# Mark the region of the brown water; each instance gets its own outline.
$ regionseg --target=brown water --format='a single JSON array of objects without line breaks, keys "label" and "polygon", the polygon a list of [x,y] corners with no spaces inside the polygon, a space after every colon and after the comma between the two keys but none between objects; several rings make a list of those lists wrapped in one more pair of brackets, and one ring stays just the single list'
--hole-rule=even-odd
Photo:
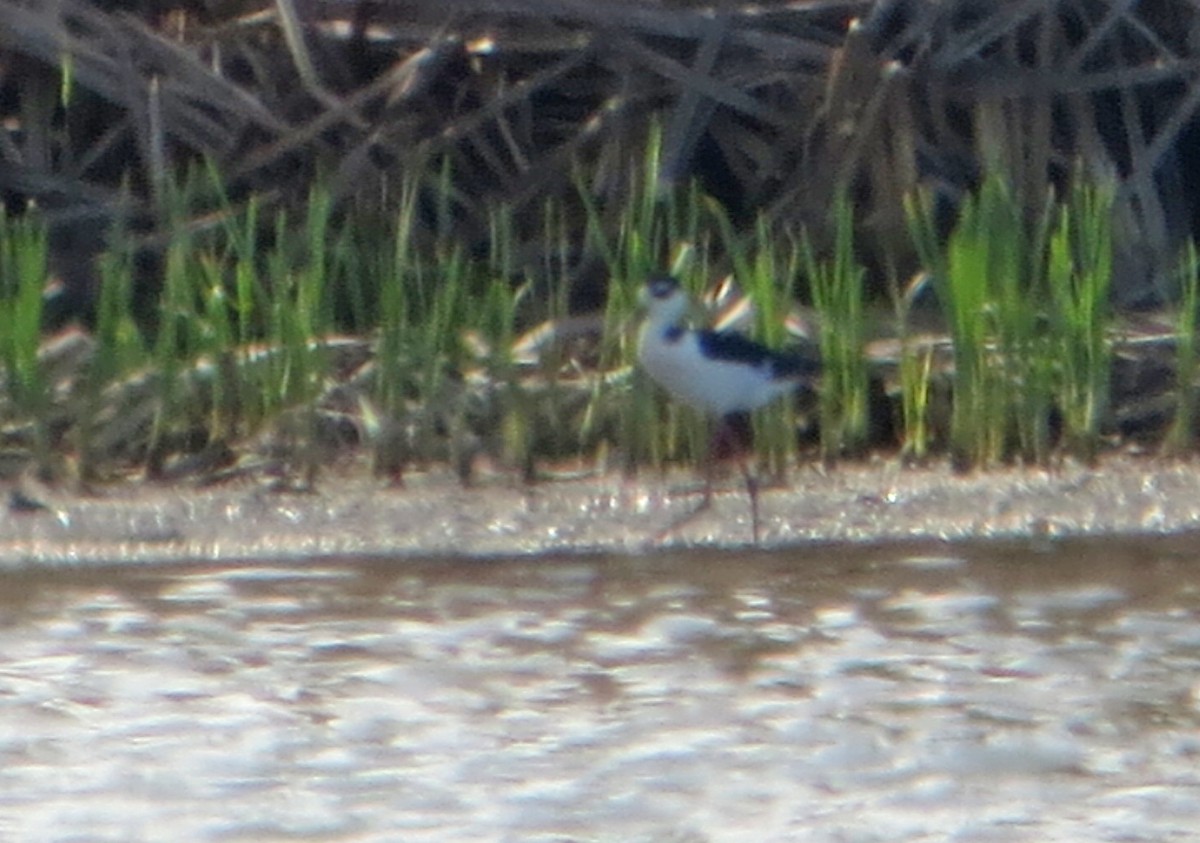
[{"label": "brown water", "polygon": [[1196,839],[1200,816],[1200,539],[1150,541],[807,550],[788,554],[567,558],[487,563],[311,562],[265,567],[139,568],[5,575],[0,586],[0,840],[248,840],[459,841],[1067,841]]}]

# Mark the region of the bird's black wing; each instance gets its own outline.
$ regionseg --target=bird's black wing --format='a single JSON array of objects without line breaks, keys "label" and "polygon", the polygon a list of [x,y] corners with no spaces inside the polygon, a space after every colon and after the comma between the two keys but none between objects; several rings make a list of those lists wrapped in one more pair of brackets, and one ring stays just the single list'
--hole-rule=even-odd
[{"label": "bird's black wing", "polygon": [[698,336],[699,345],[703,354],[711,359],[756,366],[761,364],[772,356],[771,350],[765,346],[738,333],[731,331],[699,331]]},{"label": "bird's black wing", "polygon": [[820,373],[820,363],[816,354],[809,350],[775,352],[764,345],[733,331],[701,331],[698,335],[700,349],[707,356],[714,359],[754,366],[769,365],[772,377],[779,378],[797,378],[814,377]]}]

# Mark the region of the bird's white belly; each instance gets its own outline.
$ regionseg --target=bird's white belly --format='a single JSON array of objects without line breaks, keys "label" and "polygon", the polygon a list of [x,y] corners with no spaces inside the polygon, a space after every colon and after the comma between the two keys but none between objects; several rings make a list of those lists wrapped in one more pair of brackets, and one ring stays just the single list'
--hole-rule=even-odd
[{"label": "bird's white belly", "polygon": [[790,389],[789,383],[772,380],[767,366],[755,366],[709,358],[702,354],[696,336],[688,333],[674,343],[654,335],[644,336],[638,353],[642,366],[653,379],[679,400],[703,411],[719,415],[755,409]]}]

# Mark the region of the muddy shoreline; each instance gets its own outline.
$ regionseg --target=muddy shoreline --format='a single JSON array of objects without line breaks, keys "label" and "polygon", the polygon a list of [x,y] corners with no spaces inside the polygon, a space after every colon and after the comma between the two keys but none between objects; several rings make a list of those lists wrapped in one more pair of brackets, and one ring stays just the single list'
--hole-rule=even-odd
[{"label": "muddy shoreline", "polygon": [[[90,496],[69,496],[45,489],[36,499],[45,508],[28,508],[12,497],[0,517],[0,568],[9,569],[166,563],[260,563],[309,557],[478,558],[589,553],[637,553],[676,548],[733,549],[751,546],[750,515],[746,494],[732,477],[724,483],[711,508],[687,519],[698,502],[695,475],[683,472],[630,479],[614,474],[523,486],[503,476],[464,490],[447,474],[413,476],[403,488],[388,488],[355,473],[325,480],[313,493],[278,493],[251,481],[205,489],[126,483]],[[933,542],[993,538],[1159,535],[1200,529],[1200,463],[1113,456],[1097,467],[1068,465],[1054,471],[1016,468],[958,476],[945,467],[910,468],[891,463],[843,466],[826,473],[810,466],[796,470],[785,487],[763,490],[761,548],[770,549],[829,543]]]}]

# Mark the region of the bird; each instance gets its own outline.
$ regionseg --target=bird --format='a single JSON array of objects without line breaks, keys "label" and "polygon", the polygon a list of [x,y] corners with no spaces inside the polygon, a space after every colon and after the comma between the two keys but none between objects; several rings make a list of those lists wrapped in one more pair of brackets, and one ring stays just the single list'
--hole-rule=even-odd
[{"label": "bird", "polygon": [[716,420],[710,443],[704,500],[688,519],[712,504],[712,469],[716,461],[730,455],[738,457],[750,499],[754,544],[759,542],[757,482],[745,462],[744,452],[750,429],[750,413],[787,394],[812,385],[820,373],[820,361],[813,353],[776,351],[735,331],[687,328],[683,322],[692,302],[677,278],[667,275],[650,276],[642,293],[647,311],[638,344],[638,360],[642,369],[675,399]]}]

